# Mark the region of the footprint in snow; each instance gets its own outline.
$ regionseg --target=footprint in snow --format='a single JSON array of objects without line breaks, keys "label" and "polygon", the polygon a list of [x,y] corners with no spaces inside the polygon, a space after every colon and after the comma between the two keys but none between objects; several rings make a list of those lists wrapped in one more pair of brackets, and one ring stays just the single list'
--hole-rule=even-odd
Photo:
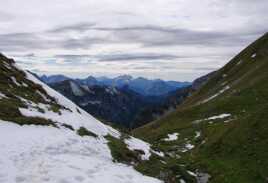
[{"label": "footprint in snow", "polygon": [[72,183],[70,181],[65,179],[62,179],[58,182],[61,183]]},{"label": "footprint in snow", "polygon": [[50,178],[49,177],[46,177],[42,178],[43,183],[44,182],[46,182],[50,181]]},{"label": "footprint in snow", "polygon": [[18,176],[15,178],[16,183],[26,182],[26,177]]},{"label": "footprint in snow", "polygon": [[77,170],[82,170],[82,169],[73,165],[68,165],[69,168]]},{"label": "footprint in snow", "polygon": [[75,176],[74,179],[77,181],[82,182],[86,179],[82,176]]}]

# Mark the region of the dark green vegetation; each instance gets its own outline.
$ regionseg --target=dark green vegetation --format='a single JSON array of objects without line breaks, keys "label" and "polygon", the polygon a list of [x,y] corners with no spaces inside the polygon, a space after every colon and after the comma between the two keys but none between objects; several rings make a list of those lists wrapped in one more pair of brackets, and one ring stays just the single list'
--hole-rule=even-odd
[{"label": "dark green vegetation", "polygon": [[74,131],[74,128],[70,125],[64,123],[60,125],[70,130]]},{"label": "dark green vegetation", "polygon": [[[58,105],[54,98],[50,97],[46,92],[41,86],[34,83],[26,78],[26,74],[22,71],[18,69],[14,66],[15,62],[11,59],[9,59],[4,56],[0,54],[0,93],[6,97],[0,97],[0,119],[7,121],[15,122],[21,125],[29,124],[44,125],[49,125],[56,126],[54,122],[46,119],[34,117],[27,117],[23,116],[19,110],[19,108],[28,108],[28,105],[26,101],[31,102],[36,104],[41,103],[51,106],[49,110],[51,110],[58,113],[60,109],[65,107]],[[44,110],[36,105],[35,108],[40,112],[44,112]]]},{"label": "dark green vegetation", "polygon": [[[146,140],[167,154],[169,153],[181,156],[181,158],[173,159],[172,163],[177,165],[182,164],[186,165],[187,169],[197,170],[211,174],[210,183],[263,183],[268,181],[268,81],[268,33],[245,49],[234,58],[225,66],[214,74],[204,86],[190,97],[174,112],[156,121],[133,131],[135,135]],[[179,132],[178,140],[167,142],[163,141],[167,134],[175,132]],[[231,116],[220,119],[203,120],[210,117],[222,114],[231,114]],[[183,147],[188,143],[196,146],[192,150],[185,152],[181,152],[181,147]],[[198,132],[202,132],[199,137]]]},{"label": "dark green vegetation", "polygon": [[97,137],[98,137],[95,133],[91,132],[85,128],[84,127],[80,127],[77,132],[77,134],[83,137],[84,136],[91,136],[96,138]]}]

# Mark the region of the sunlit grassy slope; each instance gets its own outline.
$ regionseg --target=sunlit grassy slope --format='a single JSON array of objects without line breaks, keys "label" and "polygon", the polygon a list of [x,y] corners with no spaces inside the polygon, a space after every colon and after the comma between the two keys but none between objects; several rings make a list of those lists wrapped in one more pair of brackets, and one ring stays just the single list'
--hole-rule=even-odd
[{"label": "sunlit grassy slope", "polygon": [[[178,158],[174,158],[172,163],[181,165],[194,171],[198,170],[212,175],[209,182],[216,183],[261,183],[268,182],[268,32],[266,34],[246,48],[221,69],[217,71],[213,77],[198,91],[190,97],[174,112],[166,116],[159,120],[137,129],[133,132],[136,136],[144,139],[153,144],[166,154],[176,154]],[[175,132],[179,133],[177,140],[167,142],[163,140],[167,135]],[[194,148],[186,152],[182,152],[182,148],[188,144],[194,145]],[[221,114],[225,114],[220,118]]]}]

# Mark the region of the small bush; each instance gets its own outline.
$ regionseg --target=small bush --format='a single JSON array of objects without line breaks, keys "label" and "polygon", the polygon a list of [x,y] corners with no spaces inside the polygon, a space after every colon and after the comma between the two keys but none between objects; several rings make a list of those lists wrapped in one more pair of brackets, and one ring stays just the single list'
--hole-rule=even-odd
[{"label": "small bush", "polygon": [[95,133],[91,132],[85,128],[84,127],[80,127],[77,132],[77,134],[83,137],[84,136],[91,136],[96,138],[97,137],[98,137]]},{"label": "small bush", "polygon": [[70,125],[63,123],[62,126],[71,130],[74,131],[74,128]]}]

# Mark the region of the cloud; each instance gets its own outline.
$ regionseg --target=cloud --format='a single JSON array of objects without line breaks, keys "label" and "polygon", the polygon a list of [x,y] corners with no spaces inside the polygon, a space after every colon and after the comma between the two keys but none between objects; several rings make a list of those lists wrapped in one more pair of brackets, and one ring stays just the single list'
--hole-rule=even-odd
[{"label": "cloud", "polygon": [[99,61],[141,61],[148,60],[152,61],[157,60],[173,60],[179,57],[174,55],[160,54],[149,53],[143,54],[137,53],[133,53],[131,54],[121,54],[111,55],[113,54],[105,55],[99,55]]},{"label": "cloud", "polygon": [[[93,24],[92,23],[88,24],[84,23],[85,24],[72,25],[64,27],[61,27],[51,31],[56,33],[60,32],[65,32],[66,30],[70,30],[79,32],[84,31],[88,31],[88,35],[86,35],[76,39],[68,39],[63,42],[62,46],[67,49],[80,48],[89,48],[92,44],[127,43],[137,43],[141,44],[147,47],[162,46],[169,47],[167,46],[186,45],[197,45],[222,46],[241,45],[241,43],[247,42],[253,38],[250,36],[254,36],[259,35],[266,30],[254,29],[246,31],[248,32],[235,33],[215,31],[202,31],[178,28],[148,25],[144,26],[115,27],[98,27],[97,23]],[[96,35],[96,37],[89,37],[92,31],[101,31],[107,33],[105,38],[101,35]]]},{"label": "cloud", "polygon": [[88,23],[84,22],[86,23],[80,23],[71,25],[63,26],[58,27],[48,31],[48,32],[55,33],[59,33],[71,31],[82,32],[86,31],[92,27],[96,25],[96,23]]},{"label": "cloud", "polygon": [[[164,47],[188,45],[214,46],[235,46],[247,43],[252,40],[252,36],[256,37],[262,31],[253,31],[243,35],[209,31],[197,31],[185,29],[178,29],[166,27],[156,26],[130,27],[113,28],[111,27],[91,27],[91,24],[83,24],[83,26],[79,26],[80,25],[72,25],[58,28],[47,32],[35,33],[24,33],[4,34],[0,34],[0,50],[5,51],[30,51],[38,49],[40,50],[56,48],[69,50],[78,49],[88,49],[95,45],[122,44],[139,44],[145,47]],[[66,35],[62,37],[57,36],[58,32],[64,33],[69,30],[78,31],[88,31],[88,33],[77,38],[75,38],[71,35]],[[105,31],[104,35],[100,34],[92,37],[90,31]],[[151,56],[152,60],[156,59],[156,56]],[[147,55],[145,59],[149,58]]]},{"label": "cloud", "polygon": [[114,61],[118,62],[123,61],[145,61],[164,60],[173,60],[177,58],[178,58],[178,56],[169,54],[164,54],[146,53],[126,53],[124,54],[111,54],[103,55],[105,54],[91,55],[56,55],[53,57],[58,58],[59,58],[67,60],[79,60],[83,59],[98,61]]},{"label": "cloud", "polygon": [[13,33],[11,34],[0,34],[0,50],[3,51],[13,51],[26,52],[31,52],[34,50],[38,49],[40,50],[45,49],[56,48],[59,46],[59,42],[55,40],[51,40],[43,38],[41,37],[43,36],[35,33]]},{"label": "cloud", "polygon": [[7,22],[14,18],[14,16],[12,14],[8,13],[7,13],[4,11],[0,11],[0,22]]},{"label": "cloud", "polygon": [[164,0],[150,1],[134,0],[130,1],[120,0],[109,1],[105,0],[92,1],[78,0],[45,0],[29,0],[25,1],[10,0],[1,2],[0,13],[0,52],[16,56],[24,68],[33,69],[53,73],[67,73],[71,75],[94,74],[114,75],[128,72],[136,76],[157,77],[178,80],[189,80],[222,66],[242,49],[267,31],[268,13],[268,0],[228,0],[224,1],[218,0],[204,0],[200,1],[192,0],[183,1],[175,0]]}]

